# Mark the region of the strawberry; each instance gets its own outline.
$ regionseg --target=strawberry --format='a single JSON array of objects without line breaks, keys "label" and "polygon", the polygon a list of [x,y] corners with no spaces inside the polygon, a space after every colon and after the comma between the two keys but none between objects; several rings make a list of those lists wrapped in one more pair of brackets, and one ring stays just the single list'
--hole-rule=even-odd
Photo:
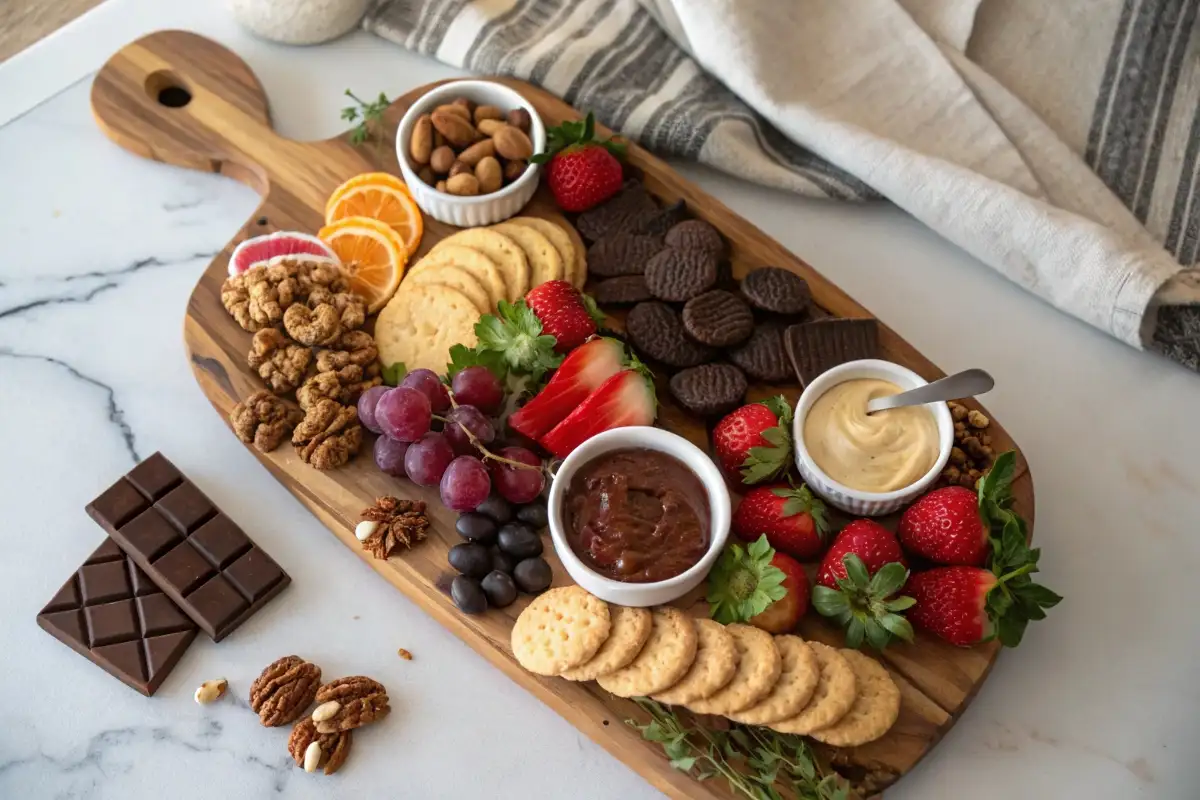
[{"label": "strawberry", "polygon": [[710,616],[722,624],[742,622],[751,624],[774,633],[781,633],[793,629],[808,608],[809,588],[807,579],[800,564],[785,554],[776,553],[763,535],[749,545],[732,544],[726,547],[708,577],[707,599],[710,605]]},{"label": "strawberry", "polygon": [[585,211],[612,197],[620,190],[623,180],[623,168],[617,157],[624,152],[624,143],[612,140],[597,140],[594,135],[595,119],[590,111],[584,121],[565,121],[560,126],[548,129],[546,150],[531,157],[533,163],[546,164],[546,181],[559,207],[570,212]]},{"label": "strawberry", "polygon": [[842,558],[847,554],[854,554],[861,559],[869,574],[873,574],[886,564],[896,562],[906,566],[905,558],[896,537],[879,523],[864,518],[848,523],[836,537],[822,560],[817,573],[816,584],[833,589],[837,587],[837,580],[848,576]]},{"label": "strawberry", "polygon": [[587,396],[607,379],[621,371],[625,347],[617,340],[609,338],[596,338],[578,347],[568,355],[542,390],[508,418],[509,427],[532,440],[540,438],[572,412]]},{"label": "strawberry", "polygon": [[990,551],[989,539],[980,514],[980,502],[977,493],[960,486],[950,486],[927,493],[906,510],[900,520],[897,530],[900,540],[907,550],[940,564],[983,566]]},{"label": "strawberry", "polygon": [[524,299],[525,303],[533,312],[541,323],[544,333],[556,337],[555,352],[566,353],[582,344],[597,331],[597,324],[603,321],[603,316],[589,296],[581,294],[573,285],[563,280],[553,280],[542,283],[527,293]]},{"label": "strawberry", "polygon": [[839,533],[822,561],[817,574],[817,585],[813,592],[813,605],[820,614],[834,619],[845,629],[847,647],[859,648],[864,640],[873,647],[882,650],[895,638],[912,641],[912,626],[899,612],[911,606],[912,598],[896,595],[910,577],[898,543],[892,533],[877,523],[865,519],[851,522]]},{"label": "strawberry", "polygon": [[907,591],[916,603],[907,611],[913,623],[958,646],[969,646],[995,637],[995,622],[987,612],[988,596],[997,583],[996,575],[987,570],[970,566],[951,566],[932,569],[910,577]]},{"label": "strawberry", "polygon": [[601,432],[619,427],[652,424],[656,415],[656,403],[653,385],[644,366],[636,365],[613,375],[592,392],[566,417],[540,439],[540,443],[556,457],[563,458],[584,441]]},{"label": "strawberry", "polygon": [[744,541],[752,541],[764,533],[770,544],[776,549],[797,559],[808,560],[817,557],[823,549],[828,528],[825,505],[812,494],[807,486],[793,487],[787,484],[775,484],[755,488],[746,494],[732,517],[732,532]]},{"label": "strawberry", "polygon": [[791,434],[792,408],[781,394],[763,402],[746,405],[730,413],[717,424],[713,432],[713,443],[719,461],[730,479],[751,485],[777,479],[791,466]]}]

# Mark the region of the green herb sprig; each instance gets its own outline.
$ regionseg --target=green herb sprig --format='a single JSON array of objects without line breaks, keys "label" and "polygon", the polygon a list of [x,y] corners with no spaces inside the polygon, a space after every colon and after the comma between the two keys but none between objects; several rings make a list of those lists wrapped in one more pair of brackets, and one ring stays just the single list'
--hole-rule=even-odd
[{"label": "green herb sprig", "polygon": [[383,141],[383,116],[390,103],[385,93],[381,92],[375,101],[365,101],[355,95],[350,89],[346,89],[344,94],[353,100],[355,104],[342,109],[341,118],[346,121],[359,123],[351,130],[350,139],[354,145],[360,145],[367,141],[374,134],[377,149]]}]

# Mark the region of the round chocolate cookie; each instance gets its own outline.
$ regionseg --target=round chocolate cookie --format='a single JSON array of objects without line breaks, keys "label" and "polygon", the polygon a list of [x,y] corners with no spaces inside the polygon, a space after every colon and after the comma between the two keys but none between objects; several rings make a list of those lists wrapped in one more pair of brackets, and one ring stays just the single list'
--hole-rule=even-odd
[{"label": "round chocolate cookie", "polygon": [[663,249],[663,242],[659,237],[618,232],[607,235],[587,249],[587,264],[589,273],[602,277],[608,277],[628,275],[640,275],[645,272],[647,262],[655,255]]},{"label": "round chocolate cookie", "polygon": [[785,351],[782,335],[782,328],[776,323],[759,324],[745,343],[728,351],[728,358],[753,378],[773,383],[780,383],[792,379],[792,370]]},{"label": "round chocolate cookie", "polygon": [[658,299],[675,302],[685,302],[713,287],[717,279],[718,258],[710,253],[698,250],[682,250],[667,246],[646,264],[645,279],[650,292]]},{"label": "round chocolate cookie", "polygon": [[665,240],[668,245],[683,250],[697,250],[710,253],[715,256],[720,257],[725,253],[725,243],[717,229],[710,224],[701,220],[692,219],[681,222],[675,225],[666,233]]},{"label": "round chocolate cookie", "polygon": [[638,303],[652,298],[642,275],[628,275],[607,279],[600,282],[593,287],[590,293],[595,301],[601,305],[625,305]]},{"label": "round chocolate cookie", "polygon": [[765,267],[750,271],[742,281],[740,287],[742,295],[756,308],[769,312],[784,314],[800,314],[806,311],[811,301],[811,292],[805,280],[792,272],[778,267]]},{"label": "round chocolate cookie", "polygon": [[629,313],[626,319],[626,330],[635,347],[646,356],[673,367],[690,367],[711,361],[715,355],[715,350],[688,337],[677,313],[670,307],[662,303],[650,301],[638,304]]},{"label": "round chocolate cookie", "polygon": [[705,417],[721,416],[740,406],[748,387],[747,379],[741,369],[731,364],[705,364],[682,370],[670,378],[669,387],[672,394],[684,408],[693,413]]},{"label": "round chocolate cookie", "polygon": [[722,290],[712,290],[693,298],[683,307],[682,320],[687,333],[699,342],[717,347],[735,346],[749,337],[754,329],[753,311],[738,295]]}]

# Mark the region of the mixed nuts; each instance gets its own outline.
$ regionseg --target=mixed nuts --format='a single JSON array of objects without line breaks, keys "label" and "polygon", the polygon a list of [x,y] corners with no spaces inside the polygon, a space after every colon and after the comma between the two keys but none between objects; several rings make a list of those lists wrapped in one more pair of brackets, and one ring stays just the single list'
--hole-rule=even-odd
[{"label": "mixed nuts", "polygon": [[473,196],[493,193],[520,177],[524,172],[533,153],[533,145],[530,137],[531,115],[526,109],[520,108],[505,111],[494,105],[477,105],[461,96],[451,103],[442,105],[416,119],[409,143],[409,155],[418,167],[418,177],[439,191],[459,196]]}]

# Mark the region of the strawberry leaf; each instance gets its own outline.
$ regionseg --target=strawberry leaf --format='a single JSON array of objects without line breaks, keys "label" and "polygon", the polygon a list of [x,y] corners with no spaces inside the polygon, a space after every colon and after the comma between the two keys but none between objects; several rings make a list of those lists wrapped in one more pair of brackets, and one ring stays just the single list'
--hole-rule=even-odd
[{"label": "strawberry leaf", "polygon": [[496,315],[484,315],[474,327],[478,342],[477,351],[490,351],[501,354],[500,362],[509,370],[530,376],[535,383],[548,371],[555,368],[562,362],[563,356],[554,352],[556,341],[554,337],[543,333],[542,324],[532,310],[521,301],[511,304],[501,299]]},{"label": "strawberry leaf", "polygon": [[815,496],[807,486],[803,484],[795,488],[779,488],[772,490],[773,494],[786,500],[781,511],[786,516],[794,516],[805,512],[812,518],[817,534],[824,540],[829,530],[829,526],[826,506],[820,499]]},{"label": "strawberry leaf", "polygon": [[531,163],[542,164],[547,162],[558,152],[570,148],[578,148],[588,145],[597,145],[603,147],[615,156],[623,155],[625,147],[624,143],[613,139],[599,140],[595,139],[595,118],[593,113],[589,111],[584,120],[567,120],[557,126],[549,128],[546,133],[546,149],[530,158]]},{"label": "strawberry leaf", "polygon": [[780,423],[776,426],[762,431],[761,436],[769,445],[751,447],[740,468],[743,484],[751,485],[775,479],[787,471],[791,463],[792,445],[790,428],[792,417],[792,409],[784,396],[778,395],[760,403],[772,411]]},{"label": "strawberry leaf", "polygon": [[586,311],[597,326],[602,326],[607,316],[600,310],[593,297],[587,294],[581,293],[581,300]]},{"label": "strawberry leaf", "polygon": [[721,624],[744,622],[764,611],[774,602],[786,596],[788,590],[782,585],[786,577],[782,571],[770,563],[776,553],[764,535],[745,548],[738,544],[731,544],[723,552],[708,577],[707,601],[710,605],[710,616]]},{"label": "strawberry leaf", "polygon": [[793,410],[791,405],[783,395],[777,395],[759,403],[764,405],[774,413],[778,419],[781,425],[785,426],[791,423],[793,416]]},{"label": "strawberry leaf", "polygon": [[842,557],[847,577],[836,580],[837,589],[819,585],[812,590],[812,605],[821,615],[832,619],[845,630],[847,646],[857,648],[864,642],[881,651],[894,639],[912,641],[913,635],[912,625],[899,613],[915,604],[914,598],[894,594],[907,582],[909,571],[899,562],[887,563],[871,577],[862,559],[857,554],[848,553]]},{"label": "strawberry leaf", "polygon": [[396,362],[381,369],[381,376],[384,384],[391,386],[397,386],[407,373],[406,365],[402,362]]}]

